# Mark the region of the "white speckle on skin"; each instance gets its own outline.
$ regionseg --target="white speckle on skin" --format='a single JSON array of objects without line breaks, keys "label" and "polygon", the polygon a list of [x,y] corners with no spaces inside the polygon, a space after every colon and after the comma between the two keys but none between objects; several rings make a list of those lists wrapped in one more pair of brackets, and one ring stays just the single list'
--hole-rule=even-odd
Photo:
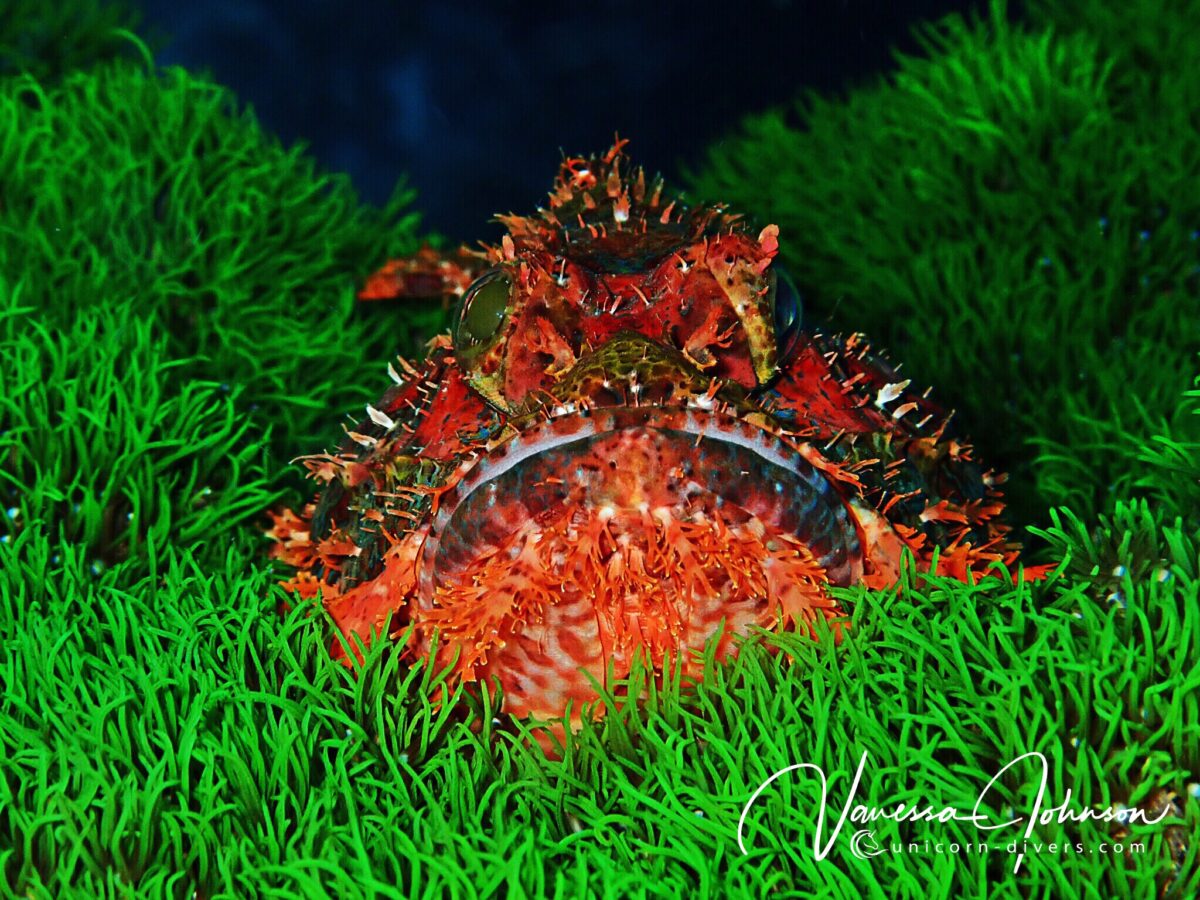
[{"label": "white speckle on skin", "polygon": [[391,418],[381,411],[367,403],[366,408],[368,415],[373,422],[389,430],[395,428],[395,423]]},{"label": "white speckle on skin", "polygon": [[882,409],[885,404],[893,401],[899,397],[912,381],[910,379],[901,382],[888,384],[879,389],[875,403],[877,407]]}]

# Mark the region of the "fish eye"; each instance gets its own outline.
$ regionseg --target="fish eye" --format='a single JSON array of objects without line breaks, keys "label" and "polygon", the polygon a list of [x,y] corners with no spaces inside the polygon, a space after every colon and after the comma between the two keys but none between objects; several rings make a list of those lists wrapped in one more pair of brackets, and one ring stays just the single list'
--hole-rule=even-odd
[{"label": "fish eye", "polygon": [[480,277],[464,292],[456,333],[456,343],[469,347],[488,340],[496,335],[507,314],[512,286],[511,278],[501,272],[493,271]]},{"label": "fish eye", "polygon": [[802,300],[794,282],[783,268],[773,268],[770,292],[772,303],[778,360],[781,364],[789,358],[797,342],[801,329],[803,310]]}]

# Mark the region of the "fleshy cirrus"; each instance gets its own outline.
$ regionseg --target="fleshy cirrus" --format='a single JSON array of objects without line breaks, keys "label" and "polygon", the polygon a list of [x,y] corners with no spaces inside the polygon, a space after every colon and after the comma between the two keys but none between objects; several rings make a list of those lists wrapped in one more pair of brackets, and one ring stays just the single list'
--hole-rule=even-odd
[{"label": "fleshy cirrus", "polygon": [[720,205],[691,207],[663,196],[662,182],[629,167],[620,142],[601,156],[565,159],[546,207],[529,216],[501,216],[508,232],[499,246],[445,256],[430,250],[387,264],[362,290],[363,299],[444,293],[458,297],[453,334],[437,337],[423,366],[388,366],[393,382],[339,451],[304,459],[321,487],[314,504],[273,515],[273,555],[298,570],[286,585],[303,596],[320,595],[343,634],[367,641],[380,629],[414,627],[413,653],[437,655],[461,681],[499,680],[508,712],[552,719],[597,697],[592,682],[624,677],[639,651],[658,667],[675,658],[689,676],[700,672],[699,653],[711,638],[720,657],[735,649],[735,636],[759,628],[814,630],[818,622],[844,616],[827,586],[894,584],[905,549],[926,569],[959,578],[1018,558],[1001,522],[1000,478],[975,464],[968,445],[948,436],[945,414],[854,335],[844,338],[802,331],[797,292],[775,265],[780,233],[772,224],[756,232]]}]

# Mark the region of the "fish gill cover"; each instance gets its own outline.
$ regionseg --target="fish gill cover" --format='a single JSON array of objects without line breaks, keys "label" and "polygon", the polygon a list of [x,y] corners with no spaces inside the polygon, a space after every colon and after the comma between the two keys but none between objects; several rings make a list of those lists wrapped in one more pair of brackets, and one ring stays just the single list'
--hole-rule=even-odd
[{"label": "fish gill cover", "polygon": [[[725,664],[706,659],[703,683],[689,691],[636,670],[552,760],[536,746],[538,726],[494,716],[489,695],[432,700],[447,674],[432,665],[411,666],[382,641],[352,670],[328,658],[335,627],[312,602],[283,615],[261,539],[263,508],[304,498],[285,460],[330,440],[330,413],[358,411],[377,395],[390,354],[431,333],[439,312],[384,311],[387,325],[354,313],[353,291],[376,265],[416,249],[420,231],[403,187],[384,211],[360,205],[349,185],[269,137],[224,89],[179,70],[156,70],[122,18],[92,3],[73,4],[71,53],[50,62],[23,35],[48,33],[41,8],[21,7],[0,40],[0,485],[0,682],[0,866],[7,891],[25,896],[466,895],[638,896],[788,893],[1117,896],[1196,893],[1200,695],[1200,384],[1196,380],[1200,211],[1196,81],[1200,9],[1150,0],[1142,4],[1041,4],[1013,23],[1000,7],[981,21],[950,20],[929,28],[926,52],[877,85],[749,119],[691,179],[693,189],[795,236],[780,252],[818,316],[873,336],[960,416],[990,461],[1012,471],[1008,492],[1043,543],[1038,559],[1062,570],[1044,585],[903,574],[901,590],[830,589],[852,612],[853,641],[771,635]],[[819,810],[807,790],[782,783],[745,822],[746,855],[737,846],[738,818],[756,788],[782,768],[806,761],[847,778],[862,751],[873,759],[858,799],[878,806],[930,796],[965,803],[1008,760],[1034,749],[1046,754],[1052,787],[1088,807],[1155,806],[1170,814],[1137,855],[1029,853],[1018,873],[989,856],[887,854],[863,861],[841,845],[817,862],[808,843]],[[1119,839],[1119,824],[1092,821],[1039,827],[1042,842]],[[996,794],[996,818],[1028,792],[1015,771]],[[939,834],[966,843],[974,830],[949,822]]]}]

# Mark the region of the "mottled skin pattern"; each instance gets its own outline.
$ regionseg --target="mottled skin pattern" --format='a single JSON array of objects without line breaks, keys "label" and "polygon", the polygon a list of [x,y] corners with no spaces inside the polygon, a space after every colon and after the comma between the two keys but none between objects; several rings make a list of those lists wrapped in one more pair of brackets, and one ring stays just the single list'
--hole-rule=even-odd
[{"label": "mottled skin pattern", "polygon": [[796,296],[772,266],[780,241],[775,225],[755,232],[721,206],[687,207],[627,163],[621,142],[599,157],[565,159],[546,208],[529,217],[500,216],[509,232],[498,246],[443,257],[431,250],[391,263],[368,281],[363,299],[445,293],[458,299],[454,334],[436,338],[423,366],[388,367],[394,381],[337,453],[308,457],[305,464],[323,487],[303,511],[274,513],[274,555],[298,570],[287,585],[304,596],[319,592],[341,630],[366,641],[390,619],[392,634],[414,625],[413,653],[427,653],[437,632],[437,655],[464,681],[499,680],[509,712],[551,719],[597,696],[583,669],[601,682],[626,675],[635,653],[644,653],[658,667],[675,658],[693,676],[697,652],[715,635],[719,656],[734,651],[734,637],[758,627],[814,629],[816,622],[843,616],[825,585],[894,584],[905,549],[927,570],[937,548],[937,570],[960,578],[1017,558],[1000,514],[999,478],[975,465],[969,446],[947,435],[945,414],[854,335],[846,338],[800,332]]}]

